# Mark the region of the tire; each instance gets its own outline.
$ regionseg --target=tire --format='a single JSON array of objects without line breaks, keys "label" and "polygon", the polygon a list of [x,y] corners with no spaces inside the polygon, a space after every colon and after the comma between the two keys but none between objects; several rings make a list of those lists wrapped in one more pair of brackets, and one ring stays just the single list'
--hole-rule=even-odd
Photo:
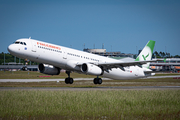
[{"label": "tire", "polygon": [[69,78],[66,78],[65,81],[66,84],[69,84]]},{"label": "tire", "polygon": [[69,83],[72,84],[73,84],[74,81],[73,78],[69,78]]},{"label": "tire", "polygon": [[93,80],[94,84],[98,84],[98,78],[94,78],[94,82]]},{"label": "tire", "polygon": [[102,84],[102,79],[100,78],[98,78],[98,84]]}]

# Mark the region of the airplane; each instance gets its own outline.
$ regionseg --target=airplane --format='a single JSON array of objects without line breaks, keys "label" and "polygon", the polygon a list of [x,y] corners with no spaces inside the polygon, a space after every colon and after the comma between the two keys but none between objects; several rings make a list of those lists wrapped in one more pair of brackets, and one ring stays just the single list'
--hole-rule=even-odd
[{"label": "airplane", "polygon": [[66,70],[67,78],[65,78],[65,83],[67,84],[71,84],[75,81],[70,77],[70,73],[73,72],[81,73],[86,74],[98,76],[93,80],[94,84],[102,84],[102,78],[98,77],[100,76],[104,77],[118,80],[135,79],[151,76],[156,74],[151,70],[149,68],[150,62],[154,62],[158,60],[151,60],[155,43],[155,41],[151,40],[149,41],[135,60],[131,60],[123,59],[119,60],[86,52],[70,48],[57,45],[41,41],[29,38],[24,38],[16,40],[13,44],[12,44],[8,46],[8,51],[13,55],[22,59],[28,59],[28,60],[40,63],[38,66],[40,72],[45,74],[52,75],[58,75],[60,74],[60,70],[62,69]]}]

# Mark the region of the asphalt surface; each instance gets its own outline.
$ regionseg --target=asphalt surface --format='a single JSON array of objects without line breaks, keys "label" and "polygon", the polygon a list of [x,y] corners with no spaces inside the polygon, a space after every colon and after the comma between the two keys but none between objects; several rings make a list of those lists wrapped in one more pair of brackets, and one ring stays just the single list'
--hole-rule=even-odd
[{"label": "asphalt surface", "polygon": [[[95,87],[87,87],[83,88],[85,87],[80,88],[76,87],[0,87],[0,90],[73,90],[71,91],[78,90],[160,90],[171,89],[175,89],[180,90],[180,86],[110,86],[112,87],[108,86],[97,86]],[[55,81],[59,82],[60,81],[64,81],[64,79],[0,79],[0,82],[40,82],[51,81]],[[150,78],[171,78],[180,79],[180,75],[175,75],[173,76],[157,76],[147,77]],[[93,78],[75,78],[74,81],[83,80],[93,80]],[[105,80],[110,80],[112,79],[104,78],[102,79]],[[146,79],[145,77],[144,79]]]},{"label": "asphalt surface", "polygon": [[3,90],[64,90],[79,91],[95,90],[168,90],[166,89],[180,90],[180,86],[121,86],[105,87],[104,86],[102,87],[97,86],[99,87],[95,87],[87,88],[89,87],[84,88],[83,86],[83,88],[71,87],[0,87],[0,91]]},{"label": "asphalt surface", "polygon": [[[42,82],[53,81],[57,81],[57,82],[61,81],[65,81],[65,79],[0,79],[0,82]],[[74,81],[85,80],[92,80],[95,78],[74,78]],[[107,78],[103,78],[103,80],[112,80],[108,78]]]},{"label": "asphalt surface", "polygon": [[[61,81],[65,81],[65,79],[0,79],[0,82],[42,82],[53,81],[57,81],[57,82]],[[172,76],[156,76],[146,77],[149,78],[175,78],[180,79],[180,75],[174,75]],[[83,80],[92,80],[95,78],[74,78],[74,81]],[[106,78],[101,78],[104,80],[110,80],[112,79]],[[147,78],[142,78],[145,79]]]}]

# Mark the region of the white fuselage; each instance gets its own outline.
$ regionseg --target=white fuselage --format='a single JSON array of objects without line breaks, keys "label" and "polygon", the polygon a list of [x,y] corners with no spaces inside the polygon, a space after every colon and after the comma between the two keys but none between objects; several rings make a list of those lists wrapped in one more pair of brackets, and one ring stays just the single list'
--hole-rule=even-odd
[{"label": "white fuselage", "polygon": [[[73,49],[57,45],[36,40],[30,39],[20,39],[15,42],[23,42],[20,44],[12,44],[8,47],[8,51],[13,55],[23,59],[28,59],[32,61],[47,64],[53,65],[53,66],[70,71],[75,71],[81,73],[82,73],[80,67],[77,66],[78,63],[95,63],[102,62],[100,63],[116,62],[121,60],[118,60],[106,57],[93,54]],[[113,68],[107,72],[105,70],[102,76],[114,79],[134,79],[138,78],[145,77],[145,75],[142,68],[138,66],[131,66],[127,67],[124,67],[124,70],[123,70],[119,68]]]}]

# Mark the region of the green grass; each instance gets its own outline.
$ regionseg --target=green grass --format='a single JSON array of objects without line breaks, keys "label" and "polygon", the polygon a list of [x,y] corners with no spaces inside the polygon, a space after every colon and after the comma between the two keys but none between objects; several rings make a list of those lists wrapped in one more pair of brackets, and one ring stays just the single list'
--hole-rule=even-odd
[{"label": "green grass", "polygon": [[[54,91],[38,90],[0,90],[0,119],[58,119],[77,120],[81,119],[85,120],[94,119],[106,120],[117,119],[144,119],[153,119],[157,120],[162,119],[162,120],[167,119],[180,120],[180,90],[98,90],[94,91],[92,90],[84,91],[52,90]],[[77,78],[92,78],[92,81],[75,81],[72,85],[68,85],[63,82],[45,82],[23,83],[0,83],[0,87],[86,87],[109,86],[180,86],[180,79],[167,78],[149,79],[123,80],[106,80],[100,85],[93,85],[93,78],[96,76],[85,75],[76,73],[72,73],[70,77]],[[0,71],[0,79],[48,79],[50,78],[41,78],[37,76],[46,76],[46,75],[36,72],[19,71],[15,72],[4,71]],[[54,79],[66,78],[68,76],[64,73],[59,74],[61,75],[51,76],[50,79]]]},{"label": "green grass", "polygon": [[[71,77],[76,78],[92,78],[92,80],[86,81],[88,80],[76,81],[71,85],[69,84],[65,84],[65,82],[64,81],[60,82],[28,82],[30,83],[23,82],[25,83],[17,82],[2,82],[0,83],[0,87],[88,87],[107,86],[180,86],[180,79],[167,78],[145,79],[124,80],[103,80],[103,83],[100,85],[94,85],[93,80],[95,76],[80,74],[76,73],[72,73],[71,76]],[[43,74],[38,72],[17,71],[15,72],[5,71],[7,72],[1,71],[0,72],[0,79],[63,79],[67,77],[68,76],[64,73],[62,73],[59,75],[51,76],[47,78],[45,77],[37,77],[40,76],[47,76]],[[157,75],[161,75],[163,74],[159,74]],[[180,74],[175,74],[178,75]],[[166,73],[165,75],[167,75]]]},{"label": "green grass", "polygon": [[[46,75],[38,72],[28,71],[7,71],[3,72],[5,71],[0,71],[0,79],[60,79],[65,78],[68,76],[66,75],[68,74],[64,73],[63,72],[58,75]],[[71,73],[71,77],[74,78],[95,78],[96,76],[91,75],[87,75],[76,73]],[[179,73],[166,73],[162,74],[158,73],[157,75],[156,73],[156,76],[160,76],[175,75],[180,75]],[[49,77],[38,77],[40,76],[51,76]]]},{"label": "green grass", "polygon": [[[62,72],[63,73],[61,73],[58,75],[52,75],[54,76],[50,75],[46,75],[39,72],[27,71],[7,71],[3,72],[5,71],[0,71],[0,79],[57,79],[66,78],[67,76],[67,74]],[[80,77],[87,78],[92,78],[96,76],[94,76],[81,74],[75,73],[71,73],[71,77],[74,78],[82,78]],[[49,77],[38,77],[40,76],[51,76]]]},{"label": "green grass", "polygon": [[0,119],[61,119],[87,119],[85,120],[92,119],[127,119],[157,119],[155,120],[163,119],[161,120],[168,119],[175,119],[180,120],[180,90],[129,90],[123,91],[125,90],[108,90],[100,91],[102,90],[94,91],[56,91],[22,90],[16,90],[14,91],[0,91]]},{"label": "green grass", "polygon": [[149,79],[145,79],[127,80],[104,80],[102,84],[100,85],[95,85],[93,82],[93,77],[92,80],[88,80],[76,81],[72,84],[65,84],[65,82],[63,81],[58,82],[54,81],[50,82],[0,82],[0,87],[77,87],[81,88],[86,87],[90,88],[89,87],[112,86],[180,86],[180,79],[167,78]]}]

